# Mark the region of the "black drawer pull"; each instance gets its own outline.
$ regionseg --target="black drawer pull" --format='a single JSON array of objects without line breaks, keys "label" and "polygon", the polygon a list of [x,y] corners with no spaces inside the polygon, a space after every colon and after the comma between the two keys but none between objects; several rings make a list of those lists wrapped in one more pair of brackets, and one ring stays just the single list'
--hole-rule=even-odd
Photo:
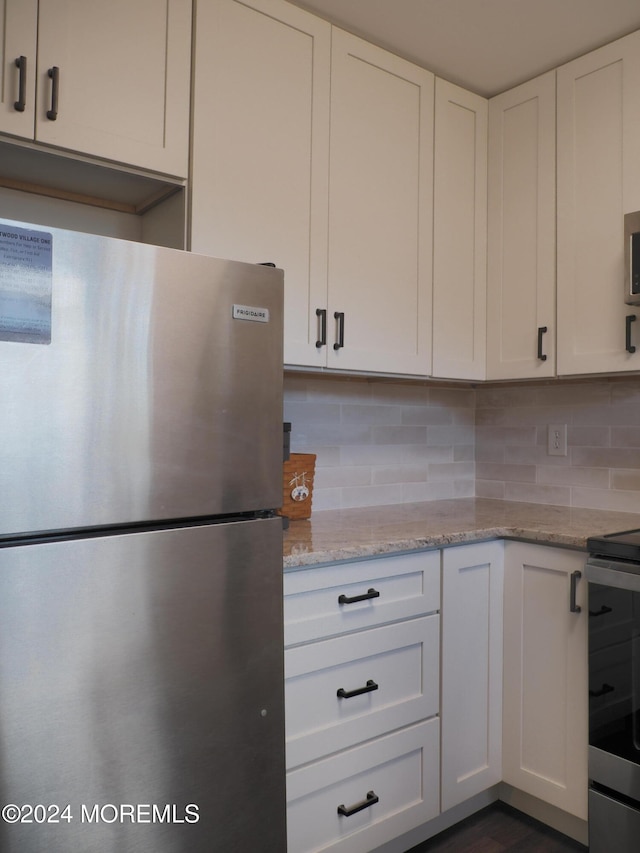
[{"label": "black drawer pull", "polygon": [[21,56],[15,59],[15,65],[19,70],[18,93],[18,100],[14,102],[14,110],[24,113],[26,105],[26,86],[27,64],[27,59],[25,56]]},{"label": "black drawer pull", "polygon": [[316,341],[316,349],[326,345],[327,341],[327,310],[318,308],[316,311],[316,316],[320,318],[320,333],[319,337]]},{"label": "black drawer pull", "polygon": [[615,690],[614,686],[608,685],[610,684],[604,683],[600,689],[596,691],[589,690],[589,697],[599,697],[607,694]]},{"label": "black drawer pull", "polygon": [[636,348],[631,342],[631,327],[632,323],[636,321],[636,314],[631,314],[626,316],[625,343],[625,347],[626,351],[632,354],[636,352]]},{"label": "black drawer pull", "polygon": [[589,610],[589,617],[596,617],[604,615],[612,612],[612,608],[604,605],[602,605],[600,609],[596,611]]},{"label": "black drawer pull", "polygon": [[581,607],[576,604],[576,593],[578,580],[582,577],[582,573],[579,571],[575,571],[571,573],[570,580],[570,612],[575,613],[581,613]]},{"label": "black drawer pull", "polygon": [[366,593],[355,596],[349,597],[343,594],[338,597],[338,604],[350,604],[380,597],[380,592],[370,587]]},{"label": "black drawer pull", "polygon": [[548,326],[543,326],[538,328],[537,351],[537,356],[538,360],[545,361],[547,360],[547,355],[543,353],[543,348],[542,337],[548,330]]},{"label": "black drawer pull", "polygon": [[51,109],[46,112],[46,116],[49,120],[54,121],[57,119],[58,113],[59,80],[60,76],[59,71],[59,67],[54,66],[48,70],[48,77],[52,80],[51,91]]},{"label": "black drawer pull", "polygon": [[360,695],[374,691],[379,689],[379,686],[374,680],[368,679],[365,686],[349,691],[347,691],[343,688],[339,688],[336,694],[338,698],[345,699],[351,698]]},{"label": "black drawer pull", "polygon": [[338,322],[338,339],[333,345],[334,350],[339,350],[340,348],[344,348],[344,312],[334,312],[334,317]]},{"label": "black drawer pull", "polygon": [[366,793],[366,799],[350,807],[346,807],[343,803],[337,807],[337,814],[348,817],[379,802],[379,798],[372,790]]}]

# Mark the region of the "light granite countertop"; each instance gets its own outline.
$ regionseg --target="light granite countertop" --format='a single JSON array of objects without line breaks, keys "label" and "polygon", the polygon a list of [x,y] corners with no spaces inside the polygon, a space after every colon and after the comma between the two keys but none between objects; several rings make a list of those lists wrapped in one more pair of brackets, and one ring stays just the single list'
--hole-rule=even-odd
[{"label": "light granite countertop", "polygon": [[640,528],[640,515],[636,514],[475,498],[466,498],[429,502],[315,512],[307,521],[292,521],[284,536],[284,570],[338,561],[497,538],[523,539],[543,544],[585,549],[588,536]]}]

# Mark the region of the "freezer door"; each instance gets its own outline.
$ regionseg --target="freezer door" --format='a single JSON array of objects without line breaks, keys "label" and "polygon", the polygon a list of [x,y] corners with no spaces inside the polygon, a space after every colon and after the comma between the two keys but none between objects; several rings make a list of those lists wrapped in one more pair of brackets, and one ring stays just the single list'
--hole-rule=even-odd
[{"label": "freezer door", "polygon": [[282,853],[286,850],[284,748],[281,521],[270,519],[0,549],[0,802],[6,809],[0,825],[0,849],[5,853],[233,853]]},{"label": "freezer door", "polygon": [[35,226],[0,224],[0,536],[17,533],[233,513],[279,507],[282,499],[282,271],[255,264],[224,261],[174,250]]}]

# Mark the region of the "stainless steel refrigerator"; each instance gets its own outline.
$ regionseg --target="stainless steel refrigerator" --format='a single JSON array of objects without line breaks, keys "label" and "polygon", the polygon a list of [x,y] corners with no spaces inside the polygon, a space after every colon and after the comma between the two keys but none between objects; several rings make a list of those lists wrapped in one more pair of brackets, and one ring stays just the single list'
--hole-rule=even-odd
[{"label": "stainless steel refrigerator", "polygon": [[0,220],[0,809],[0,850],[9,853],[282,853],[286,849],[285,816],[282,604],[282,524],[272,511],[281,504],[282,450],[282,271],[266,266],[217,260],[188,253],[21,223]]}]

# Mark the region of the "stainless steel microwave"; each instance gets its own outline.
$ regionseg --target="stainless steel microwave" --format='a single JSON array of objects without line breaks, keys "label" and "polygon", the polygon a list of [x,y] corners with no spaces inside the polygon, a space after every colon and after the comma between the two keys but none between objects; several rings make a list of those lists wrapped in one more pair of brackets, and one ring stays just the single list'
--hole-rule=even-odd
[{"label": "stainless steel microwave", "polygon": [[624,215],[625,262],[625,303],[635,305],[640,304],[640,211]]}]

